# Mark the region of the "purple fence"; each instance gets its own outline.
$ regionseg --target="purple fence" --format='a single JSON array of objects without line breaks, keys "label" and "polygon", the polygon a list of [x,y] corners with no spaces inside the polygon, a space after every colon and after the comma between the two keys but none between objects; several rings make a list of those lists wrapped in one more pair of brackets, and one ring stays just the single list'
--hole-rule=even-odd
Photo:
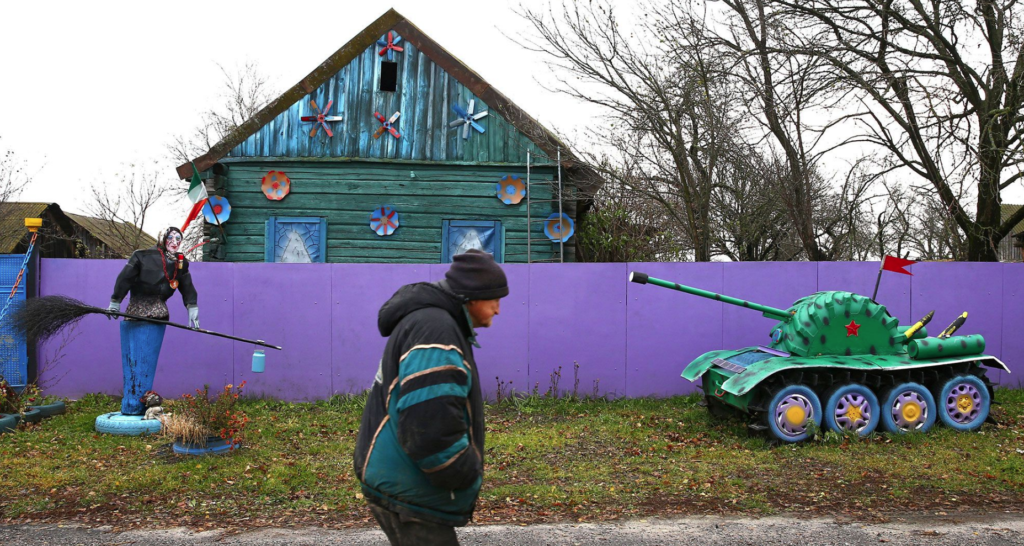
[{"label": "purple fence", "polygon": [[[800,297],[819,290],[841,289],[870,295],[877,272],[878,262],[765,262],[745,263],[540,264],[506,266],[511,292],[492,328],[481,331],[476,355],[485,392],[493,396],[500,381],[518,391],[549,388],[552,372],[561,366],[561,389],[573,389],[573,363],[579,363],[579,392],[631,396],[665,396],[691,392],[695,387],[679,377],[684,365],[707,350],[765,344],[772,322],[758,313],[655,287],[627,283],[628,272],[632,270],[785,309]],[[168,328],[154,388],[172,398],[208,383],[214,388],[247,380],[247,392],[296,401],[322,399],[337,393],[359,392],[370,385],[385,342],[376,329],[377,309],[402,284],[443,278],[447,265],[193,263],[203,328],[280,344],[284,351],[267,350],[265,374],[250,372],[253,346]],[[1001,357],[1015,373],[995,372],[990,375],[1004,385],[1021,386],[1024,370],[1024,265],[991,263],[924,263],[913,266],[914,277],[885,273],[878,298],[905,325],[936,309],[934,327],[942,328],[965,309],[971,315],[962,332],[984,334],[988,353]],[[76,326],[59,362],[48,365],[62,340],[52,340],[40,349],[40,381],[54,383],[48,393],[75,398],[90,392],[121,393],[119,334],[114,322],[92,315]],[[45,259],[41,265],[41,295],[64,294],[105,308],[122,261]],[[186,312],[177,295],[170,303],[172,321],[186,323]]]}]

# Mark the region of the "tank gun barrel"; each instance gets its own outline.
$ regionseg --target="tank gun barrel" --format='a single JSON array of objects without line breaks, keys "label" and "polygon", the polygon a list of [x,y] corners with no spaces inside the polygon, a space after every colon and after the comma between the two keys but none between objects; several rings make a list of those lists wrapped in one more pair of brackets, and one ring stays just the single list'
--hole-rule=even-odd
[{"label": "tank gun barrel", "polygon": [[762,312],[764,316],[787,322],[792,316],[788,311],[716,293],[656,278],[650,277],[646,274],[638,272],[630,272],[629,281],[641,284],[651,284],[722,302],[741,307],[749,308]]}]

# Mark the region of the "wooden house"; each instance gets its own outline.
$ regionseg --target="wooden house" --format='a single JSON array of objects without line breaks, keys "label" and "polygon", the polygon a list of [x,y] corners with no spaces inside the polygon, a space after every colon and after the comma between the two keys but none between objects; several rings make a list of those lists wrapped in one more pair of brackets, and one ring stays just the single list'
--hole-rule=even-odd
[{"label": "wooden house", "polygon": [[468,248],[483,248],[503,262],[574,261],[575,229],[581,205],[599,183],[593,172],[572,159],[557,138],[397,12],[390,9],[299,82],[212,147],[207,153],[177,168],[179,177],[187,180],[199,171],[211,196],[227,199],[216,204],[231,215],[221,224],[206,224],[206,233],[217,240],[205,246],[204,260],[299,262],[396,262],[439,263]]},{"label": "wooden house", "polygon": [[25,218],[39,218],[43,220],[36,243],[36,253],[42,258],[127,258],[135,250],[156,245],[156,239],[130,223],[108,220],[64,212],[58,204],[37,202],[0,202],[0,254],[23,254],[27,251],[31,236],[24,225]]}]

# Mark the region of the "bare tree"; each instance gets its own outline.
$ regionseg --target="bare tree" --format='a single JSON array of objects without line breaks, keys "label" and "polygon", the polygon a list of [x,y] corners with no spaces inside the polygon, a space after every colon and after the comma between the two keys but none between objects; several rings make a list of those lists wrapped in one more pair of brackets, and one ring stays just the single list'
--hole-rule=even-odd
[{"label": "bare tree", "polygon": [[26,172],[24,165],[15,154],[13,150],[4,148],[0,145],[0,208],[6,202],[11,201],[19,195],[21,191],[29,182],[30,178]]},{"label": "bare tree", "polygon": [[102,181],[94,182],[91,187],[91,201],[87,207],[88,213],[102,222],[103,228],[114,242],[109,248],[107,258],[119,257],[127,258],[133,251],[146,246],[146,236],[143,230],[148,214],[177,192],[172,183],[158,173],[163,171],[156,165],[147,167],[136,164],[122,165],[122,171],[113,175],[114,181]]},{"label": "bare tree", "polygon": [[215,144],[235,128],[258,112],[274,98],[274,92],[268,76],[263,73],[256,61],[249,61],[230,72],[222,66],[218,65],[223,77],[219,105],[203,112],[195,129],[189,135],[175,135],[167,147],[171,160],[176,163],[186,162],[207,152]]},{"label": "bare tree", "polygon": [[719,173],[721,179],[714,193],[712,204],[717,228],[716,253],[735,261],[787,261],[797,259],[802,255],[803,248],[792,227],[791,220],[779,191],[780,179],[787,176],[787,168],[774,157],[766,157],[751,148],[746,154],[736,154]]},{"label": "bare tree", "polygon": [[[608,125],[590,134],[606,152],[577,149],[576,154],[614,184],[622,186],[660,206],[669,231],[678,230],[689,240],[695,261],[707,261],[712,258],[714,231],[711,214],[711,202],[716,172],[737,131],[738,122],[734,117],[731,101],[737,100],[727,81],[717,77],[720,57],[694,40],[701,35],[672,27],[668,21],[654,17],[641,22],[632,33],[621,29],[612,7],[600,3],[563,5],[561,14],[523,9],[520,14],[532,25],[538,36],[523,46],[547,55],[559,86],[553,90],[605,109]],[[680,41],[676,48],[646,43],[638,37],[660,36],[665,42]]]},{"label": "bare tree", "polygon": [[[862,107],[858,113],[860,132],[858,141],[872,143],[887,151],[898,166],[921,177],[966,237],[967,260],[996,261],[998,243],[1024,218],[1024,208],[1002,221],[1000,213],[1001,192],[1024,179],[1024,49],[1023,6],[1015,0],[933,0],[769,0],[789,22],[781,50],[826,62],[835,78],[859,94]],[[976,204],[974,215],[968,211],[970,203],[957,194],[955,184],[969,185]]]}]

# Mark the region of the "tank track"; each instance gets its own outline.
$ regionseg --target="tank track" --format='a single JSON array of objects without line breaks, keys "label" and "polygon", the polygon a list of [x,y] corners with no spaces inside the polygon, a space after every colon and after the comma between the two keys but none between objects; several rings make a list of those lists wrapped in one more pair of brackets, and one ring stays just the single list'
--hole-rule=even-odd
[{"label": "tank track", "polygon": [[758,385],[757,394],[752,404],[748,406],[749,428],[753,433],[761,433],[768,430],[764,420],[767,413],[766,404],[778,390],[789,385],[804,385],[811,388],[819,397],[823,397],[833,386],[851,383],[858,383],[869,388],[880,398],[888,388],[904,382],[915,382],[925,386],[934,393],[942,383],[956,375],[963,374],[975,375],[985,383],[993,405],[997,405],[994,396],[994,384],[987,378],[985,367],[977,362],[965,362],[954,364],[923,368],[883,370],[876,371],[860,370],[830,369],[826,368],[789,370],[779,373]]}]

